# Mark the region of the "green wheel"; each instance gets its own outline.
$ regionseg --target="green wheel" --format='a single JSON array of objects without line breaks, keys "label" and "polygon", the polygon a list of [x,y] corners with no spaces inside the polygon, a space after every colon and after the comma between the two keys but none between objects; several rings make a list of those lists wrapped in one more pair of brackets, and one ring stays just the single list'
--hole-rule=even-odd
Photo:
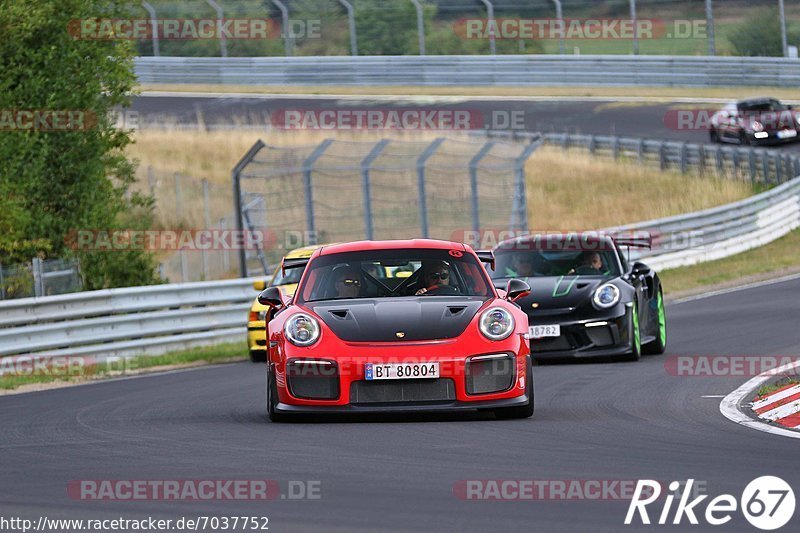
[{"label": "green wheel", "polygon": [[657,335],[655,340],[643,346],[644,353],[650,355],[664,354],[667,344],[666,319],[665,307],[661,288],[659,287],[656,304],[658,328]]}]

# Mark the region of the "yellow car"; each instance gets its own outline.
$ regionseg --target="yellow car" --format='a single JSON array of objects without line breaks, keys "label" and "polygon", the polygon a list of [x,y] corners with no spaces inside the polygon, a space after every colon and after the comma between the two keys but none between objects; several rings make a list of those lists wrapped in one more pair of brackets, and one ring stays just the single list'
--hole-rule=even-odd
[{"label": "yellow car", "polygon": [[[256,298],[252,304],[249,312],[247,334],[247,339],[250,357],[253,362],[266,362],[266,323],[270,308],[259,303]],[[268,286],[278,286],[285,296],[293,296],[304,269],[299,268],[289,269],[284,273],[279,265],[276,269],[269,285],[263,280],[255,281],[253,285],[254,289],[260,292]],[[313,245],[293,250],[286,255],[284,259],[297,259],[310,257],[321,245]]]}]

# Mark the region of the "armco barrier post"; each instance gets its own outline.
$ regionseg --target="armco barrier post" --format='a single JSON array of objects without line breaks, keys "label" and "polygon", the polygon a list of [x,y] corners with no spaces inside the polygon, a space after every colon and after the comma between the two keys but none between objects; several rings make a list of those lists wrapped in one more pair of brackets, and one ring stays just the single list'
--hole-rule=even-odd
[{"label": "armco barrier post", "polygon": [[333,142],[333,139],[327,139],[317,146],[309,157],[304,161],[303,166],[304,191],[305,199],[306,221],[306,228],[311,241],[307,244],[317,244],[316,239],[316,231],[314,210],[312,176],[313,169],[316,162]]},{"label": "armco barrier post", "polygon": [[32,273],[34,284],[34,295],[37,297],[42,297],[44,294],[43,288],[42,265],[42,261],[39,257],[32,258]]},{"label": "armco barrier post", "polygon": [[374,236],[371,196],[370,171],[370,167],[375,160],[389,143],[389,140],[383,139],[375,145],[368,155],[364,159],[361,163],[362,185],[362,190],[364,206],[365,239],[372,240]]},{"label": "armco barrier post", "polygon": [[515,161],[515,187],[514,206],[512,210],[511,226],[511,230],[527,231],[528,227],[528,214],[526,188],[526,181],[525,164],[531,156],[541,145],[543,141],[541,136],[535,139],[527,146],[523,150],[519,157]]},{"label": "armco barrier post", "polygon": [[480,220],[477,173],[478,167],[481,160],[491,149],[495,145],[494,141],[488,141],[483,146],[470,161],[469,166],[470,177],[471,199],[472,227],[474,231],[480,231]]},{"label": "armco barrier post", "polygon": [[761,155],[762,170],[763,178],[763,183],[767,184],[771,183],[770,175],[770,171],[769,160],[767,156],[767,152],[762,150]]},{"label": "armco barrier post", "polygon": [[419,208],[421,231],[421,235],[424,239],[429,237],[429,229],[427,211],[427,203],[425,175],[425,166],[427,161],[444,141],[444,138],[437,138],[429,145],[426,148],[417,160],[418,193],[419,201]]},{"label": "armco barrier post", "polygon": [[[203,178],[202,181],[204,215],[204,225],[206,230],[210,230],[210,200],[208,179]],[[208,252],[204,246],[201,251],[203,271],[203,281],[207,281],[210,276],[209,261]]]},{"label": "armco barrier post", "polygon": [[293,55],[294,41],[294,37],[292,29],[290,26],[288,9],[284,3],[280,0],[272,0],[273,4],[277,6],[281,12],[282,15],[283,35],[285,51],[285,55],[289,57]]},{"label": "armco barrier post", "polygon": [[[241,196],[241,174],[244,169],[255,157],[265,144],[259,139],[242,158],[236,165],[232,171],[232,179],[235,225],[235,229],[242,235],[244,229]],[[244,247],[240,247],[239,252],[239,276],[243,278],[247,277],[247,264],[246,251]]]},{"label": "armco barrier post", "polygon": [[749,170],[751,183],[754,184],[756,183],[756,171],[755,152],[751,149],[748,154]]}]

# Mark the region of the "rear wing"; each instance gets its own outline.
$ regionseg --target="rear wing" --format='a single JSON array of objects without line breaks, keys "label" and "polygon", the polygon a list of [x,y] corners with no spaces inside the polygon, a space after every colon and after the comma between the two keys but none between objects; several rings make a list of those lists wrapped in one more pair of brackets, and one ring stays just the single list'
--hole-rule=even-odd
[{"label": "rear wing", "polygon": [[492,250],[479,250],[475,252],[478,258],[481,262],[486,263],[490,265],[492,269],[494,269],[495,263],[495,258]]},{"label": "rear wing", "polygon": [[653,238],[649,232],[636,232],[636,233],[616,235],[612,237],[615,243],[620,247],[637,248],[644,248],[651,249]]}]

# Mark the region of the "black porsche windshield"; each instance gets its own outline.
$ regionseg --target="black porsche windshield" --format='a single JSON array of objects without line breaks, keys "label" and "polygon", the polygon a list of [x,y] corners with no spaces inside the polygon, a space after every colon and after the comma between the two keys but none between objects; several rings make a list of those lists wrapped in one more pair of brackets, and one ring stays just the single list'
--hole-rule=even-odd
[{"label": "black porsche windshield", "polygon": [[492,279],[579,275],[614,277],[620,275],[618,263],[615,250],[531,250],[519,249],[503,250],[495,250],[495,266],[493,270],[489,270]]},{"label": "black porsche windshield", "polygon": [[401,249],[397,250],[372,250],[319,256],[307,267],[308,271],[300,287],[298,303],[339,299],[433,296],[467,296],[487,298],[494,294],[481,264],[470,254],[455,250],[431,249]]}]

